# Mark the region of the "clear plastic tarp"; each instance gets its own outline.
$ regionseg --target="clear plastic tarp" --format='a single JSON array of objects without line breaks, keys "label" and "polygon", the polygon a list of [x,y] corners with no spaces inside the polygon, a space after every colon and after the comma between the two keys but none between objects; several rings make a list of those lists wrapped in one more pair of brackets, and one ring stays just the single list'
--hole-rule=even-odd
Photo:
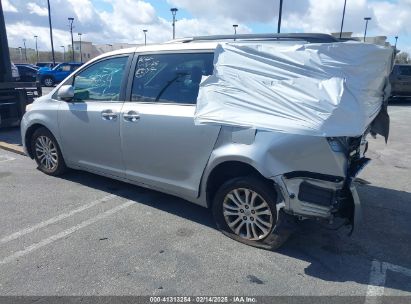
[{"label": "clear plastic tarp", "polygon": [[271,43],[249,44],[233,43],[219,44],[215,51],[214,66],[214,74],[203,80],[200,87],[195,117],[195,124],[215,124],[254,128],[288,133],[330,137],[343,136],[358,136],[362,135],[381,109],[383,99],[387,94],[388,78],[392,65],[393,48],[355,42],[345,42],[343,43],[307,44]]}]

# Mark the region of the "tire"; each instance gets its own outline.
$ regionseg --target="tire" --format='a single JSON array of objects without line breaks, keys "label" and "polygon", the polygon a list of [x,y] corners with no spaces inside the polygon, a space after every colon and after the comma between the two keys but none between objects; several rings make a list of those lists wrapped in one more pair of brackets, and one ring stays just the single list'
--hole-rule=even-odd
[{"label": "tire", "polygon": [[54,176],[58,176],[62,174],[67,171],[67,168],[61,153],[61,151],[55,138],[50,131],[45,128],[38,128],[33,134],[31,140],[31,149],[32,153],[40,171],[49,175]]},{"label": "tire", "polygon": [[43,84],[47,87],[52,87],[54,84],[54,79],[51,77],[45,77],[43,80]]},{"label": "tire", "polygon": [[[212,210],[214,219],[218,228],[226,235],[235,240],[251,246],[272,250],[279,248],[287,239],[290,233],[286,230],[278,228],[277,215],[276,201],[277,195],[273,185],[267,181],[260,177],[252,176],[245,176],[232,179],[226,182],[218,189],[213,200]],[[251,197],[254,197],[253,204]]]}]

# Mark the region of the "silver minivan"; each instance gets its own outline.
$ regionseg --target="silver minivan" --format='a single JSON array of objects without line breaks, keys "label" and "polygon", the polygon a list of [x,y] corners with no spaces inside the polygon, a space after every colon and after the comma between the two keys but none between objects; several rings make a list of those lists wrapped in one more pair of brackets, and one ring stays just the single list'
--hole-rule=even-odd
[{"label": "silver minivan", "polygon": [[[38,99],[28,107],[21,124],[22,138],[26,153],[37,162],[39,170],[54,176],[62,174],[69,168],[83,170],[174,195],[202,206],[211,208],[217,227],[229,237],[250,245],[268,249],[278,248],[287,238],[298,220],[311,219],[333,222],[335,218],[344,218],[347,224],[354,225],[360,210],[358,195],[352,182],[356,174],[368,161],[364,156],[365,136],[352,138],[348,137],[330,138],[289,134],[216,125],[195,125],[193,120],[201,77],[213,74],[213,53],[219,41],[234,37],[199,37],[157,45],[151,45],[111,52],[98,57],[81,67],[48,94]],[[330,35],[251,36],[243,37],[243,42],[260,40],[280,44],[282,40],[304,42],[336,42]]]}]

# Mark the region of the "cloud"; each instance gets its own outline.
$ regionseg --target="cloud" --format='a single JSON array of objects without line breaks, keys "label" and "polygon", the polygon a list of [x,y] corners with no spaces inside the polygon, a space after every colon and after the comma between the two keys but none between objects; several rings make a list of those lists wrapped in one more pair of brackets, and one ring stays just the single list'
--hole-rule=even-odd
[{"label": "cloud", "polygon": [[[143,29],[148,29],[147,38],[149,43],[167,41],[172,38],[172,29],[169,17],[163,18],[159,13],[165,4],[180,8],[176,25],[178,37],[202,35],[229,34],[233,32],[232,24],[239,24],[238,33],[250,33],[254,30],[275,31],[278,12],[279,0],[149,0],[52,0],[51,8],[54,37],[56,45],[66,45],[70,43],[70,38],[67,17],[74,17],[74,32],[83,32],[83,39],[103,44],[121,42],[140,43],[144,41]],[[411,38],[407,38],[411,27],[411,0],[347,0],[347,6],[344,31],[351,31],[360,36],[364,29],[364,16],[372,17],[369,27],[369,35],[400,35],[401,47],[408,47],[405,42],[411,43]],[[283,10],[283,31],[302,32],[323,32],[327,33],[339,31],[344,0],[300,0],[298,1],[284,1]],[[13,0],[12,5],[9,0],[2,0],[5,16],[10,46],[18,46],[23,38],[30,40],[30,35],[45,36],[38,40],[40,49],[49,49],[48,34],[48,22],[44,0]]]},{"label": "cloud", "polygon": [[6,12],[10,12],[15,13],[19,11],[11,4],[10,4],[9,0],[3,0],[2,5],[3,11]]},{"label": "cloud", "polygon": [[43,7],[41,7],[35,3],[30,2],[30,3],[27,4],[27,10],[28,10],[30,14],[35,14],[39,16],[48,16],[48,12],[47,8]]}]

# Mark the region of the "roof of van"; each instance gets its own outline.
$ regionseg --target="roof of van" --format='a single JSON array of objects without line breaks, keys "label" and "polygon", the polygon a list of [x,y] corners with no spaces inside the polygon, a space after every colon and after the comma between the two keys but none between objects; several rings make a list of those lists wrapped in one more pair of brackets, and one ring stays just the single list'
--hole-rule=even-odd
[{"label": "roof of van", "polygon": [[332,36],[327,34],[311,33],[269,34],[249,34],[227,35],[201,36],[181,38],[158,44],[151,44],[144,46],[140,46],[112,51],[99,56],[97,58],[105,57],[109,55],[116,55],[137,52],[139,53],[150,52],[187,50],[211,50],[215,49],[218,43],[232,41],[244,43],[254,43],[259,42],[263,43],[284,42],[293,43],[291,42],[310,43],[328,43],[339,42],[339,40]]}]

